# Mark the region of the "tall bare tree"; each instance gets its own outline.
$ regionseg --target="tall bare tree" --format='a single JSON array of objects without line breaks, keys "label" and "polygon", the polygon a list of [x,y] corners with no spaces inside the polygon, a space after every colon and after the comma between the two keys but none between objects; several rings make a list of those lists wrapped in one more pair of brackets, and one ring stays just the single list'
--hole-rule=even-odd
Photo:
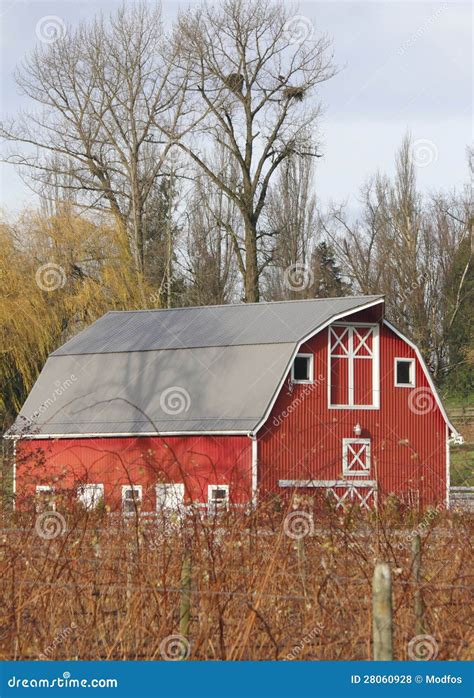
[{"label": "tall bare tree", "polygon": [[177,129],[183,107],[186,76],[181,70],[179,82],[171,78],[174,60],[172,51],[163,32],[160,10],[143,3],[122,7],[106,19],[102,16],[80,25],[50,45],[37,47],[16,74],[20,89],[35,103],[35,110],[1,124],[0,135],[13,144],[7,160],[20,167],[34,187],[41,190],[53,180],[79,204],[111,212],[124,231],[137,269],[143,271],[144,264],[147,206],[158,180],[166,172],[166,159],[173,141],[165,135]]},{"label": "tall bare tree", "polygon": [[393,182],[379,173],[361,189],[361,212],[354,222],[344,206],[333,207],[327,216],[321,217],[320,227],[333,244],[344,272],[359,292],[366,293],[384,293],[389,315],[420,347],[437,378],[450,368],[450,354],[456,317],[472,307],[472,255],[470,244],[469,204],[464,195],[447,196],[442,194],[434,195],[431,199],[423,198],[417,190],[410,135],[406,135],[396,157],[396,174]]},{"label": "tall bare tree", "polygon": [[[177,139],[178,145],[207,175],[213,182],[238,208],[242,222],[242,238],[236,229],[231,232],[239,267],[243,277],[245,300],[249,302],[259,301],[259,277],[262,270],[259,260],[259,251],[266,233],[260,229],[259,224],[273,176],[287,157],[309,152],[307,134],[316,124],[321,108],[314,95],[316,87],[334,74],[329,40],[325,37],[312,38],[314,29],[311,25],[295,26],[299,20],[281,3],[274,3],[267,0],[226,0],[216,5],[203,5],[179,18],[177,33],[180,69],[187,80],[187,103],[196,125]],[[238,173],[237,179],[229,179],[226,174],[215,170],[206,154],[206,149],[213,144],[219,144],[227,151],[229,160]]]},{"label": "tall bare tree", "polygon": [[[269,190],[264,218],[264,224],[272,244],[267,253],[271,258],[265,278],[266,284],[265,295],[272,299],[287,299],[303,297],[309,293],[311,260],[316,238],[316,200],[313,189],[314,169],[314,159],[307,156],[294,156],[286,159],[280,168],[274,183]],[[300,264],[302,270],[301,287],[294,287],[288,282],[292,269]],[[306,269],[306,278],[303,277]]]}]

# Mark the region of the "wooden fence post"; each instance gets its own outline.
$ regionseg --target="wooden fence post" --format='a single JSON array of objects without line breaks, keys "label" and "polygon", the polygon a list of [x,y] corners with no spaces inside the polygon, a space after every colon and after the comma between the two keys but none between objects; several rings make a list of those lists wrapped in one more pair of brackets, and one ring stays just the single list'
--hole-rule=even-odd
[{"label": "wooden fence post", "polygon": [[422,635],[424,631],[423,628],[423,620],[424,606],[422,594],[420,587],[421,575],[421,541],[420,537],[417,533],[412,539],[411,549],[412,557],[412,576],[414,588],[413,598],[414,602],[415,626],[415,635]]},{"label": "wooden fence post", "polygon": [[304,543],[304,538],[302,537],[297,539],[297,555],[299,572],[303,589],[303,593],[306,601],[307,601],[306,580],[306,559]]},{"label": "wooden fence post", "polygon": [[373,626],[373,659],[382,661],[393,659],[392,635],[392,598],[391,577],[390,566],[386,563],[376,563],[373,577],[372,594]]},{"label": "wooden fence post", "polygon": [[180,609],[180,634],[188,640],[189,635],[190,615],[191,596],[190,592],[191,588],[191,551],[187,548],[185,548],[183,559],[181,575]]}]

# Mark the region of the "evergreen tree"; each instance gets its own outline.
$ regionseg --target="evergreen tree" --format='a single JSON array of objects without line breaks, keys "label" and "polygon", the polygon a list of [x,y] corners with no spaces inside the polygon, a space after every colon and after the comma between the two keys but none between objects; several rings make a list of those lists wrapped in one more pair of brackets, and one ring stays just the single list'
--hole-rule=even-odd
[{"label": "evergreen tree", "polygon": [[333,248],[324,241],[317,245],[312,254],[312,269],[314,277],[314,283],[311,288],[312,297],[324,298],[349,295],[351,291],[350,287],[343,279],[340,267],[337,265]]}]

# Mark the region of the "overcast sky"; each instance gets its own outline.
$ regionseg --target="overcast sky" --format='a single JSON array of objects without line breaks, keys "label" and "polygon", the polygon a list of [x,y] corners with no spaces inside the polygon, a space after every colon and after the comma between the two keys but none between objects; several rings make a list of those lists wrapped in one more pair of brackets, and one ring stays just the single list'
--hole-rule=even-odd
[{"label": "overcast sky", "polygon": [[[322,159],[318,161],[316,188],[321,201],[348,199],[355,206],[358,189],[365,179],[376,171],[393,172],[394,153],[408,128],[415,142],[419,185],[422,190],[462,188],[468,181],[466,148],[472,139],[472,11],[469,3],[447,2],[374,2],[301,2],[295,13],[303,30],[327,33],[333,38],[336,63],[340,66],[340,73],[321,88],[320,94],[325,106],[324,118],[321,123]],[[117,7],[117,1],[86,0],[64,0],[51,2],[19,0],[1,0],[1,114],[13,114],[20,108],[28,108],[28,102],[19,95],[12,76],[14,68],[36,43],[38,22],[45,16],[58,16],[67,24],[74,24],[100,10],[107,12]],[[1,196],[0,206],[11,215],[25,205],[34,205],[34,198],[10,166],[0,165]],[[190,2],[170,2],[162,2],[165,20],[171,22],[179,9],[185,9]]]}]

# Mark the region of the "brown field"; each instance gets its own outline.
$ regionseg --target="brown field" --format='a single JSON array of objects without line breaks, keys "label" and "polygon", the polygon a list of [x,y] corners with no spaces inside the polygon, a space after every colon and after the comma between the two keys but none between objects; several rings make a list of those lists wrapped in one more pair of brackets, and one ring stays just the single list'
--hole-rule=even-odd
[{"label": "brown field", "polygon": [[[183,523],[134,516],[124,519],[105,513],[92,515],[78,510],[54,514],[4,514],[1,519],[0,584],[2,603],[0,613],[0,659],[156,660],[180,657],[180,648],[194,660],[265,660],[272,659],[341,660],[371,659],[372,581],[375,561],[387,561],[392,569],[393,593],[394,659],[410,659],[409,642],[420,633],[430,636],[414,650],[440,660],[472,660],[474,576],[472,565],[473,516],[431,511],[402,515],[394,506],[377,515],[354,510],[338,513],[322,503],[312,525],[307,502],[299,500],[283,513],[262,506],[254,513],[231,512],[212,517],[196,512]],[[422,568],[419,585],[412,573],[411,540],[416,531],[421,534]],[[421,590],[424,606],[423,627],[415,626],[414,593]],[[183,559],[192,561],[189,585],[183,574]],[[184,631],[190,641],[168,637]],[[190,617],[188,629],[184,617],[188,598]]]}]

